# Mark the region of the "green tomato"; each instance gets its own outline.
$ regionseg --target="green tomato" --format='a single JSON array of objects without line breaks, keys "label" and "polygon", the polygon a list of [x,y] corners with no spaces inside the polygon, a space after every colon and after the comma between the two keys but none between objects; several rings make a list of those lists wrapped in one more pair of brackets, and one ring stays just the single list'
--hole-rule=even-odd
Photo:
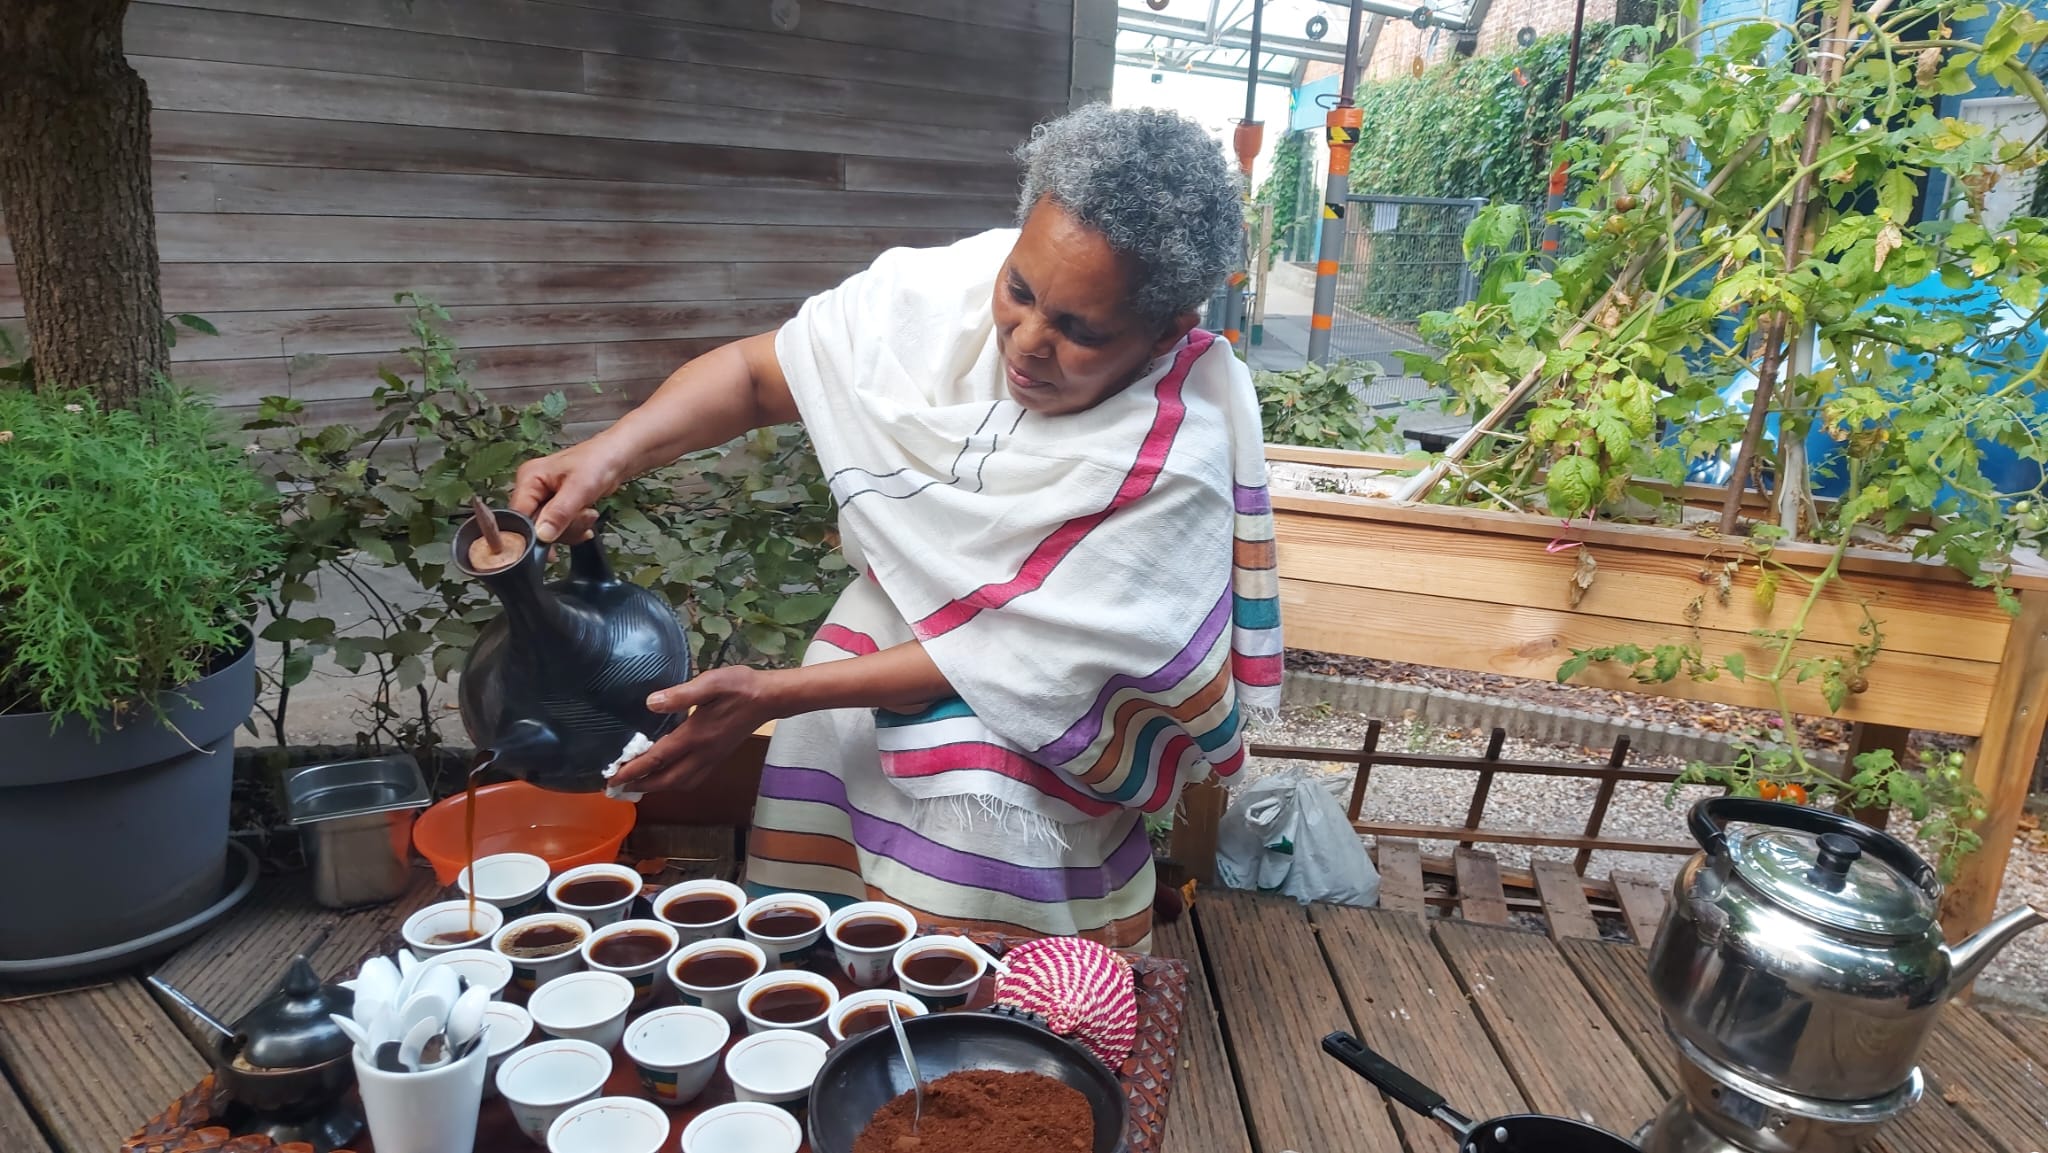
[{"label": "green tomato", "polygon": [[2048,524],[2048,518],[2038,511],[2029,511],[2019,517],[2022,526],[2028,534],[2039,534]]}]

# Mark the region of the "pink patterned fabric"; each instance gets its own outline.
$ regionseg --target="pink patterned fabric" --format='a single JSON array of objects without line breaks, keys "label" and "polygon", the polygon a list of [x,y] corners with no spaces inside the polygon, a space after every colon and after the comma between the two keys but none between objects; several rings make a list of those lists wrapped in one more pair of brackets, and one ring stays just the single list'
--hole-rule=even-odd
[{"label": "pink patterned fabric", "polygon": [[1120,1069],[1135,1045],[1138,1023],[1137,991],[1131,966],[1112,950],[1096,942],[1074,937],[1036,939],[1014,948],[1003,958],[1010,971],[997,977],[995,1001],[1042,1016],[1051,1032],[1084,1044],[1113,1071]]}]

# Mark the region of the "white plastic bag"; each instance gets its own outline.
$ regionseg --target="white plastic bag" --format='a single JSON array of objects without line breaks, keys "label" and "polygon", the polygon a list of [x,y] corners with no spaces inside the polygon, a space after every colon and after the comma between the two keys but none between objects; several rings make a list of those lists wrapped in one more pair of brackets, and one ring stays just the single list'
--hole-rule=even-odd
[{"label": "white plastic bag", "polygon": [[1303,902],[1317,901],[1360,906],[1376,906],[1381,881],[1338,802],[1320,785],[1298,769],[1269,776],[1236,789],[1218,834],[1217,880],[1230,887],[1286,895]]}]

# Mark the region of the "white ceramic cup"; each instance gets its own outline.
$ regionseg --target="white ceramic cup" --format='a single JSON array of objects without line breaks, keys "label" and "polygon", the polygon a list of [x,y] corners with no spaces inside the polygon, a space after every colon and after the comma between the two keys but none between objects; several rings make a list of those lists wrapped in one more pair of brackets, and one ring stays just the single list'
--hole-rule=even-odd
[{"label": "white ceramic cup", "polygon": [[[491,941],[492,950],[511,959],[514,967],[513,985],[521,990],[530,992],[560,976],[577,971],[581,966],[581,945],[591,932],[590,924],[578,917],[557,912],[549,912],[524,917],[507,924],[494,935]],[[544,924],[561,924],[573,927],[581,934],[576,941],[563,947],[563,951],[546,957],[529,957],[515,956],[507,951],[508,944],[527,928]]]},{"label": "white ceramic cup", "polygon": [[661,1108],[640,1099],[627,1097],[604,1097],[572,1106],[553,1122],[547,1134],[548,1153],[660,1153],[670,1131],[669,1117]]},{"label": "white ceramic cup", "polygon": [[[826,924],[826,935],[832,946],[839,969],[852,983],[863,988],[874,988],[891,980],[893,955],[903,943],[916,936],[918,927],[915,916],[900,906],[885,902],[859,902],[843,908],[832,915]],[[902,930],[901,935],[885,945],[866,947],[850,945],[841,939],[839,931],[850,922],[886,922]]]},{"label": "white ceramic cup", "polygon": [[496,1073],[510,1054],[527,1043],[532,1038],[533,1026],[530,1015],[521,1007],[503,1002],[493,1002],[485,1008],[485,1022],[490,1031],[486,1039],[487,1066],[483,1092],[484,1099],[488,1100],[497,1096]]},{"label": "white ceramic cup", "polygon": [[[552,872],[547,860],[535,855],[522,853],[500,853],[479,858],[472,867],[466,867],[458,874],[457,887],[467,896],[473,892],[479,901],[488,902],[504,912],[508,921],[545,910],[545,890]],[[478,881],[472,888],[472,871]]]},{"label": "white ceramic cup", "polygon": [[365,1060],[359,1047],[352,1056],[368,1129],[378,1150],[393,1153],[472,1153],[488,1060],[487,1045],[479,1045],[460,1061],[417,1073],[390,1073]]},{"label": "white ceramic cup", "polygon": [[[503,914],[496,907],[481,901],[477,902],[473,923],[469,913],[469,903],[466,898],[428,905],[408,917],[401,927],[401,934],[408,947],[421,958],[462,949],[485,947],[504,922]],[[469,932],[473,929],[478,935],[470,939],[446,943],[433,943],[438,935]]]},{"label": "white ceramic cup", "polygon": [[[679,883],[663,890],[653,901],[653,910],[656,918],[677,929],[681,944],[686,945],[701,940],[736,936],[740,910],[749,903],[745,891],[737,885],[721,880],[700,880]],[[674,915],[669,906],[687,897],[716,895],[732,902],[732,913],[711,922],[687,922]]]},{"label": "white ceramic cup", "polygon": [[803,1127],[789,1112],[769,1104],[753,1102],[736,1102],[719,1106],[701,1113],[686,1126],[681,1137],[681,1153],[797,1153],[803,1142]]},{"label": "white ceramic cup", "polygon": [[470,986],[485,988],[494,1001],[501,1000],[504,991],[512,979],[514,967],[510,959],[489,949],[487,941],[482,944],[436,954],[422,961],[421,968],[448,968]]},{"label": "white ceramic cup", "polygon": [[[893,968],[901,989],[923,1001],[933,1012],[965,1005],[986,971],[987,964],[981,952],[966,938],[954,936],[928,936],[905,942],[897,951],[893,960]],[[972,975],[963,980],[943,985],[929,984],[912,979],[905,970],[906,961],[920,954],[940,950],[967,957],[973,964]]]},{"label": "white ceramic cup", "polygon": [[[836,987],[830,979],[809,971],[787,970],[764,973],[748,982],[741,988],[739,995],[740,1010],[751,1034],[774,1030],[792,1030],[804,1032],[823,1038],[827,1035],[827,1023],[839,999]],[[815,1015],[797,1021],[776,1021],[757,1015],[755,1005],[763,995],[785,986],[811,990],[822,998],[824,1007]]]},{"label": "white ceramic cup", "polygon": [[608,1051],[617,1046],[624,1033],[626,1016],[635,995],[630,981],[614,973],[580,972],[565,975],[539,987],[529,999],[527,1009],[537,1027],[551,1037],[586,1041]]},{"label": "white ceramic cup", "polygon": [[[677,932],[673,927],[656,920],[637,919],[620,921],[595,930],[584,943],[581,950],[584,967],[590,971],[614,973],[627,979],[635,989],[632,1007],[635,1011],[649,1007],[661,989],[660,978],[670,958],[680,943]],[[634,933],[650,934],[661,939],[665,947],[659,955],[639,965],[622,966],[609,964],[597,959],[604,942],[608,939]]]},{"label": "white ceramic cup", "polygon": [[825,1041],[813,1034],[788,1030],[775,1030],[751,1035],[740,1040],[727,1052],[725,1067],[737,1100],[767,1103],[781,1107],[801,1118],[807,1110],[810,1090],[830,1048]]},{"label": "white ceramic cup", "polygon": [[[761,948],[769,957],[773,967],[787,969],[797,967],[822,936],[831,910],[822,900],[807,894],[793,893],[778,893],[753,901],[742,910],[739,920],[741,930],[746,940]],[[802,909],[815,917],[815,927],[803,933],[781,936],[771,936],[757,932],[750,924],[760,915],[774,911]]]},{"label": "white ceramic cup", "polygon": [[731,1026],[721,1014],[702,1007],[682,1006],[655,1010],[635,1021],[625,1034],[624,1047],[650,1097],[665,1105],[678,1105],[694,1100],[705,1088],[717,1068],[719,1055],[731,1037]]},{"label": "white ceramic cup", "polygon": [[571,1040],[547,1040],[528,1045],[507,1056],[496,1075],[496,1086],[509,1106],[521,1131],[537,1144],[545,1144],[550,1125],[572,1106],[597,1097],[613,1068],[610,1054],[587,1042]]},{"label": "white ceramic cup", "polygon": [[[682,1004],[702,1006],[722,1015],[730,1022],[739,1023],[743,1019],[739,1010],[738,996],[747,981],[769,970],[768,956],[761,948],[746,941],[730,939],[712,939],[683,946],[669,960],[666,969],[670,983],[676,987]],[[684,966],[690,959],[708,952],[726,952],[742,954],[750,958],[755,966],[754,974],[736,983],[717,986],[703,986],[687,983],[682,976]]]},{"label": "white ceramic cup", "polygon": [[864,1009],[879,1005],[893,1004],[898,1007],[898,1016],[906,1020],[927,1015],[928,1009],[914,996],[894,990],[870,989],[848,995],[835,1005],[829,1017],[831,1039],[836,1043],[851,1039],[843,1027],[848,1017]]},{"label": "white ceramic cup", "polygon": [[[636,871],[623,865],[602,863],[582,866],[567,871],[554,878],[547,886],[548,899],[558,911],[581,917],[594,927],[602,927],[623,919],[627,916],[633,901],[640,893],[645,880]],[[628,890],[625,896],[600,905],[582,905],[564,901],[560,895],[564,888],[576,882],[599,877],[615,878],[626,883]]]}]

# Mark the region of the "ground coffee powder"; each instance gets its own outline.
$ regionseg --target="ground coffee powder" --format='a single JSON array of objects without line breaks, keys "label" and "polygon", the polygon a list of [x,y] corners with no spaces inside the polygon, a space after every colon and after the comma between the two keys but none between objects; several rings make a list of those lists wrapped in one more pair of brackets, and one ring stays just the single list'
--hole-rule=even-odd
[{"label": "ground coffee powder", "polygon": [[947,1075],[926,1085],[923,1117],[912,1134],[913,1094],[906,1092],[881,1107],[856,1142],[853,1153],[1089,1153],[1095,1140],[1092,1108],[1079,1090],[1037,1073],[968,1070]]}]

